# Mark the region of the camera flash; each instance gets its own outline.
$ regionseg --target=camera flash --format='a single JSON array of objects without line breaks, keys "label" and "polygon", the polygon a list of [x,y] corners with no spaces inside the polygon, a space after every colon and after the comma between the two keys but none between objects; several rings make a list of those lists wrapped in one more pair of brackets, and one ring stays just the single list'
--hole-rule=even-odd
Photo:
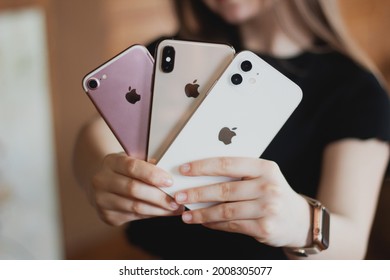
[{"label": "camera flash", "polygon": [[166,62],[170,62],[171,61],[171,57],[166,57]]},{"label": "camera flash", "polygon": [[255,84],[256,83],[256,79],[254,78],[250,78],[249,81],[250,84]]},{"label": "camera flash", "polygon": [[102,77],[102,79],[106,79],[107,77],[107,75],[105,73]]}]

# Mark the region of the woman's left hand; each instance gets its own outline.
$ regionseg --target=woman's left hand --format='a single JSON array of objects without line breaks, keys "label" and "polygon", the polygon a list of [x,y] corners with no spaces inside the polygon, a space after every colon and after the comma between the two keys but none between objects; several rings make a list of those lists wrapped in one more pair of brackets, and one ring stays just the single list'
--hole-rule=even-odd
[{"label": "woman's left hand", "polygon": [[194,224],[202,224],[207,227],[213,229],[239,233],[251,236],[260,242],[279,247],[303,247],[310,243],[310,230],[311,220],[310,207],[306,200],[292,189],[286,180],[275,162],[261,159],[230,157],[223,157],[200,160],[185,164],[180,167],[180,172],[187,176],[225,176],[239,179],[238,180],[183,190],[175,194],[176,203],[185,204],[204,202],[219,202],[219,204],[206,208],[183,212],[182,218],[185,223]]}]

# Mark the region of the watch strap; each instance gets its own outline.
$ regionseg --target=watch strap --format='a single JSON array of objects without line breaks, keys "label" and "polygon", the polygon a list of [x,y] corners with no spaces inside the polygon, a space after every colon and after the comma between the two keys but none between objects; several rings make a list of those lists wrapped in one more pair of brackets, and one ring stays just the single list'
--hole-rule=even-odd
[{"label": "watch strap", "polygon": [[312,239],[312,243],[310,246],[299,248],[286,248],[287,252],[298,256],[305,257],[311,254],[317,254],[322,251],[327,249],[329,245],[329,233],[330,217],[329,213],[325,207],[318,201],[305,195],[301,195],[308,202],[312,209],[312,222],[311,227]]}]

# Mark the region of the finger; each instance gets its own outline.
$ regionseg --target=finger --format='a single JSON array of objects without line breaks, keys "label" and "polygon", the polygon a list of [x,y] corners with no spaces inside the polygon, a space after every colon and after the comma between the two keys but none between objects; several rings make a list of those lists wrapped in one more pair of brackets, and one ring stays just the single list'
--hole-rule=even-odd
[{"label": "finger", "polygon": [[177,212],[174,211],[180,212],[180,209],[183,209],[183,207],[172,210],[168,210],[146,202],[138,200],[130,200],[114,194],[107,194],[107,193],[102,196],[97,196],[97,205],[100,209],[109,210],[126,213],[133,213],[138,215],[147,216],[168,216],[173,215]]},{"label": "finger", "polygon": [[230,157],[218,157],[216,158],[212,158],[190,162],[182,165],[179,169],[182,174],[188,176],[226,176],[236,178],[253,178],[278,171],[279,169],[278,165],[274,162],[262,159],[254,158]]},{"label": "finger", "polygon": [[253,200],[249,201],[242,202],[222,203],[211,207],[199,209],[192,211],[187,211],[182,214],[182,219],[185,223],[192,224],[198,224],[236,220],[257,219],[273,213],[273,208],[270,207],[269,204],[265,204],[258,200]]},{"label": "finger", "polygon": [[146,183],[152,185],[159,187],[167,187],[172,185],[173,181],[171,175],[160,168],[151,163],[141,160],[130,157],[124,154],[118,155],[108,155],[105,160],[111,166],[114,171],[127,177],[137,179]]},{"label": "finger", "polygon": [[[100,190],[112,193],[114,193],[125,198],[133,198],[144,201],[151,204],[164,208],[168,210],[176,210],[180,207],[174,200],[174,199],[155,186],[151,186],[144,183],[140,181],[130,179],[122,175],[119,174],[114,177],[115,178],[111,177],[111,181],[108,181],[103,184],[105,187]],[[102,178],[102,180],[109,180],[106,178]]]},{"label": "finger", "polygon": [[171,197],[165,193],[161,190],[153,186],[147,185],[141,182],[134,182],[131,186],[127,185],[127,190],[125,190],[130,196],[134,198],[154,205],[168,210],[173,211],[177,210],[181,206],[175,202],[174,198]]},{"label": "finger", "polygon": [[264,177],[260,177],[256,179],[228,182],[224,182],[206,186],[193,188],[185,190],[175,193],[175,201],[180,204],[185,204],[203,202],[229,202],[236,201],[251,200],[262,197],[268,196],[272,194],[277,194],[279,189],[276,186],[265,181]]}]

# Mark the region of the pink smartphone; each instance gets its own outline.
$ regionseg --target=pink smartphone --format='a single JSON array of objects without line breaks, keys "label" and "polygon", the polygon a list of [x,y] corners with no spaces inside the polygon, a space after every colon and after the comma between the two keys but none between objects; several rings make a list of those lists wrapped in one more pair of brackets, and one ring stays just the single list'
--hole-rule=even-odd
[{"label": "pink smartphone", "polygon": [[133,45],[88,74],[84,78],[82,83],[85,91],[128,155],[140,159],[146,159],[147,155],[149,124],[151,101],[151,90],[153,71],[154,59],[145,47],[140,45]]}]

